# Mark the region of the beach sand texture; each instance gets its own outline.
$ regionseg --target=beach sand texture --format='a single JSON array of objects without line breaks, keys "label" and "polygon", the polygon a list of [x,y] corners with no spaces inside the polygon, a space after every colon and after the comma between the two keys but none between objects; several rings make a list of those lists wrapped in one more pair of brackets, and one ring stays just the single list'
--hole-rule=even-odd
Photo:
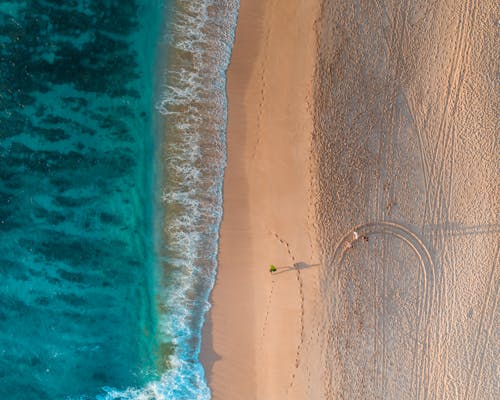
[{"label": "beach sand texture", "polygon": [[[214,399],[492,399],[500,397],[498,363],[500,332],[498,328],[499,264],[497,98],[494,83],[499,58],[495,43],[498,10],[492,1],[429,2],[423,1],[366,2],[278,0],[263,1],[241,0],[235,45],[228,74],[228,162],[224,186],[224,215],[221,229],[218,276],[211,300],[213,305],[207,319],[201,356]],[[356,240],[348,250],[346,243],[352,239],[354,229],[369,240]],[[270,262],[281,268],[273,276],[266,270]]]},{"label": "beach sand texture", "polygon": [[[207,320],[201,357],[214,399],[303,399],[307,388],[318,374],[305,368],[313,346],[311,333],[318,284],[319,258],[315,252],[312,225],[314,208],[310,202],[310,144],[313,126],[311,109],[316,38],[312,27],[318,11],[316,2],[271,0],[267,1],[241,1],[235,42],[228,74],[228,161],[224,184],[224,213],[221,227],[218,277],[211,298],[212,308]],[[277,266],[278,272],[271,276],[268,268],[271,263]]]},{"label": "beach sand texture", "polygon": [[[321,332],[324,399],[491,399],[500,397],[498,359],[500,338],[498,304],[499,273],[498,266],[498,150],[496,128],[498,102],[494,87],[499,55],[494,45],[498,13],[492,1],[429,2],[425,1],[357,2],[325,1],[319,22],[319,57],[316,71],[314,152],[319,169],[319,241],[324,262],[320,279],[324,312]],[[368,243],[357,241],[351,249],[345,251],[344,242],[350,237],[353,227],[370,238]]]}]

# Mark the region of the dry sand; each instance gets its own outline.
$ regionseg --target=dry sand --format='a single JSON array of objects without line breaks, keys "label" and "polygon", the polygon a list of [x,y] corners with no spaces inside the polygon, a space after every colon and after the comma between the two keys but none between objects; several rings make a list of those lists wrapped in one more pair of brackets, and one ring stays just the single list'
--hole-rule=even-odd
[{"label": "dry sand", "polygon": [[[498,28],[498,12],[493,1],[427,2],[429,1],[363,2],[325,1],[321,13],[316,93],[314,149],[319,166],[320,202],[318,212],[321,252],[326,265],[321,271],[324,306],[322,337],[323,399],[500,399],[499,363],[500,338],[498,305],[499,267],[497,96],[494,83],[499,63],[494,31]],[[368,243],[358,242],[347,252],[343,246],[355,226],[370,237]]]},{"label": "dry sand", "polygon": [[[498,302],[499,270],[497,95],[495,88],[498,60],[495,37],[499,14],[492,1],[430,2],[426,1],[358,2],[324,0],[319,9],[314,1],[242,0],[228,82],[229,109],[228,162],[224,187],[224,216],[221,229],[219,271],[204,336],[202,358],[214,399],[500,399],[499,363],[500,339]],[[355,241],[351,250],[345,247],[355,228],[370,241]],[[272,276],[267,269],[270,262],[286,268],[297,263],[308,268],[287,268]]]},{"label": "dry sand", "polygon": [[[311,318],[315,296],[317,292],[318,258],[313,247],[310,193],[310,144],[313,124],[308,102],[313,96],[313,71],[315,56],[315,38],[313,24],[318,9],[316,1],[284,0],[243,0],[241,4],[232,57],[228,73],[228,161],[224,185],[224,213],[221,228],[218,277],[211,299],[213,305],[205,328],[202,358],[214,399],[228,400],[247,399],[303,399],[314,374],[305,367],[311,341],[306,314]],[[270,263],[276,264],[279,273],[271,275],[268,269]]]}]

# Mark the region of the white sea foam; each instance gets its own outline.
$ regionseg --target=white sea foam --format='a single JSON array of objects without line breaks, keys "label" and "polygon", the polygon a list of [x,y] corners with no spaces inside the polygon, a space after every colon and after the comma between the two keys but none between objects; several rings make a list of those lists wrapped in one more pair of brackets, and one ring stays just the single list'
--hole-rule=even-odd
[{"label": "white sea foam", "polygon": [[107,393],[104,399],[132,399],[143,400],[170,399],[208,400],[210,396],[203,369],[198,359],[204,314],[209,309],[208,296],[215,280],[219,225],[222,214],[222,181],[225,164],[225,141],[226,113],[225,72],[227,68],[234,35],[238,5],[238,0],[180,0],[178,4],[177,14],[169,28],[167,37],[172,56],[178,55],[178,59],[170,59],[164,77],[163,91],[157,104],[157,111],[164,116],[167,127],[161,157],[166,178],[161,197],[165,211],[165,224],[163,228],[166,245],[163,268],[168,269],[170,285],[158,288],[158,295],[162,310],[166,310],[159,318],[160,340],[173,345],[174,350],[168,361],[171,368],[158,380],[139,390],[132,389],[122,392],[106,389]]}]

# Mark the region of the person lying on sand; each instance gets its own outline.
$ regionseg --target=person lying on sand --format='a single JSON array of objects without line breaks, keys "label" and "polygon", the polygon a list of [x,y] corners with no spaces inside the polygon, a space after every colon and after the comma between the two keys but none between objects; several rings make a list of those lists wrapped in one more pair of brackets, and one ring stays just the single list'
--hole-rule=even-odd
[{"label": "person lying on sand", "polygon": [[359,239],[361,239],[365,242],[368,242],[368,236],[364,235],[358,235],[360,234],[356,231],[353,231],[353,237],[352,241],[346,241],[345,247],[347,251],[348,250],[353,248],[353,242]]},{"label": "person lying on sand", "polygon": [[358,235],[360,234],[356,231],[353,231],[353,241],[355,241],[359,239],[361,239],[366,242],[368,242],[368,236],[364,235]]}]

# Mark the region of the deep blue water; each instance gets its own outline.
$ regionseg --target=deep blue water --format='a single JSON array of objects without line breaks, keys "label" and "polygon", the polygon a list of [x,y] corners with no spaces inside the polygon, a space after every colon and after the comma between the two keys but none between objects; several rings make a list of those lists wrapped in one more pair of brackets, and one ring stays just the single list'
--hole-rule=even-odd
[{"label": "deep blue water", "polygon": [[161,400],[206,400],[211,397],[199,358],[202,326],[216,272],[219,226],[222,214],[222,182],[225,164],[225,139],[226,115],[225,72],[229,62],[237,14],[238,0],[0,0],[0,400],[112,399]]},{"label": "deep blue water", "polygon": [[0,2],[0,375],[0,399],[39,400],[86,396],[93,398],[107,386],[118,388],[141,385],[156,375],[157,334],[155,321],[153,272],[154,262],[152,222],[152,159],[154,138],[152,126],[154,51],[162,10],[160,2],[144,0],[13,0]]}]

